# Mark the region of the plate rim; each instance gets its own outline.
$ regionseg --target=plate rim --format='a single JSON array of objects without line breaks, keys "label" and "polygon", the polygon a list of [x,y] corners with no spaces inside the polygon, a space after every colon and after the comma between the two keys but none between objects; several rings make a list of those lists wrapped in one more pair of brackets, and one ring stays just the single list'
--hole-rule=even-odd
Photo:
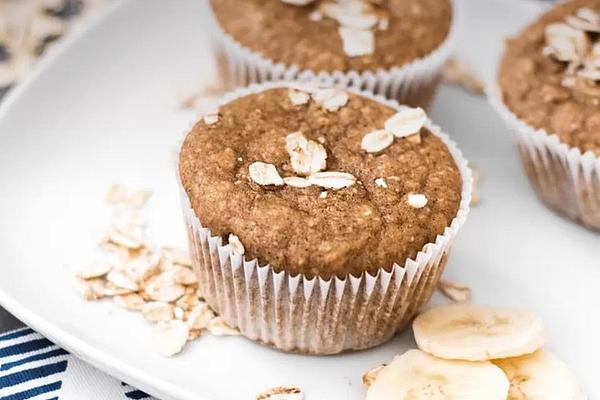
[{"label": "plate rim", "polygon": [[[42,316],[23,305],[0,286],[0,305],[22,322],[78,358],[116,379],[121,380],[149,394],[153,393],[162,398],[175,398],[183,400],[213,400],[201,394],[192,393],[182,389],[162,378],[153,376],[151,383],[147,374],[123,361],[100,350],[57,325],[49,322]],[[137,0],[118,0],[99,11],[80,24],[74,26],[68,36],[62,41],[49,53],[38,61],[27,75],[12,88],[8,92],[0,104],[0,122],[11,112],[14,105],[36,82],[49,68],[62,58],[66,52],[90,32],[97,28]]]}]

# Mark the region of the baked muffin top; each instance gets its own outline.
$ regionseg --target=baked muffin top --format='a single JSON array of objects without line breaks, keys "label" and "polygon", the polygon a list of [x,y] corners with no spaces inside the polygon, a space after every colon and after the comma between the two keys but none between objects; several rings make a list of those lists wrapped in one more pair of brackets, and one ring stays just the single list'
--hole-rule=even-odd
[{"label": "baked muffin top", "polygon": [[498,79],[504,102],[513,113],[533,127],[558,135],[561,141],[584,152],[591,151],[600,157],[600,0],[573,0],[555,7],[525,29],[516,37],[507,42],[505,54],[500,67]]},{"label": "baked muffin top", "polygon": [[453,12],[450,0],[234,0],[211,0],[212,8],[222,28],[240,44],[278,63],[316,71],[359,71],[385,69],[403,65],[427,55],[440,46],[449,34]]},{"label": "baked muffin top", "polygon": [[[442,141],[422,126],[426,117],[421,109],[406,109],[402,114],[376,101],[335,89],[318,90],[313,95],[280,87],[234,100],[197,123],[186,137],[180,152],[179,173],[194,210],[203,225],[230,242],[235,252],[244,253],[247,259],[257,258],[261,265],[270,264],[277,271],[321,277],[359,275],[366,271],[376,273],[379,268],[392,269],[394,262],[402,265],[445,230],[457,214],[461,199],[462,179],[455,161]],[[390,138],[386,126],[401,137]]]}]

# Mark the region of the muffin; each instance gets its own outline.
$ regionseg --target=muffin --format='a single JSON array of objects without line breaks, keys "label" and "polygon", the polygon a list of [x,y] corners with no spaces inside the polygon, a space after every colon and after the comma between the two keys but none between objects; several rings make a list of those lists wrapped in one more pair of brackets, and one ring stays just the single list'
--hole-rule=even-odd
[{"label": "muffin", "polygon": [[455,145],[428,121],[423,110],[404,107],[364,93],[269,82],[239,90],[222,98],[219,108],[205,115],[188,133],[180,149],[178,166],[183,206],[194,267],[198,275],[201,295],[229,323],[249,338],[285,351],[315,354],[330,354],[373,347],[387,340],[406,325],[430,297],[446,263],[451,242],[467,216],[471,190],[470,172]]},{"label": "muffin", "polygon": [[556,6],[527,27],[516,37],[508,41],[497,75],[498,86],[490,96],[500,113],[516,133],[518,147],[524,168],[531,183],[541,200],[553,209],[591,228],[600,229],[600,0],[573,0]]},{"label": "muffin", "polygon": [[454,39],[454,10],[450,0],[210,0],[216,34],[228,61],[230,82],[238,87],[257,82],[284,80],[316,81],[320,84],[359,88],[395,99],[403,104],[426,107],[434,95],[442,67],[452,52]]}]

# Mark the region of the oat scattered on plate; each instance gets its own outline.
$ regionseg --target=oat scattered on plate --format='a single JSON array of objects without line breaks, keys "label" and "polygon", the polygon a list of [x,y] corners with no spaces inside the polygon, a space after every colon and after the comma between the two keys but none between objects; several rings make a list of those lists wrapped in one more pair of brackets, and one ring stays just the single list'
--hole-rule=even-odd
[{"label": "oat scattered on plate", "polygon": [[484,95],[484,86],[479,77],[474,74],[469,68],[469,67],[459,60],[455,58],[451,58],[446,64],[442,72],[443,83],[460,86],[472,94],[480,96]]},{"label": "oat scattered on plate", "polygon": [[466,302],[470,301],[471,297],[471,289],[467,286],[463,284],[449,280],[441,279],[438,284],[438,288],[444,296],[453,301],[458,302]]},{"label": "oat scattered on plate", "polygon": [[275,387],[267,390],[261,393],[256,396],[256,400],[303,400],[304,396],[300,388],[294,387]]},{"label": "oat scattered on plate", "polygon": [[145,320],[156,325],[154,336],[160,353],[169,357],[181,352],[186,342],[199,338],[204,331],[217,336],[239,335],[239,331],[227,325],[225,321],[216,314],[198,293],[198,284],[188,252],[184,250],[168,246],[155,247],[150,244],[145,234],[146,222],[142,210],[151,197],[151,192],[147,190],[132,191],[119,185],[112,185],[106,196],[106,203],[112,208],[113,216],[106,233],[100,243],[100,247],[108,254],[105,260],[87,264],[77,272],[77,283],[83,297],[89,301],[112,297],[115,304],[125,309],[140,312]]}]

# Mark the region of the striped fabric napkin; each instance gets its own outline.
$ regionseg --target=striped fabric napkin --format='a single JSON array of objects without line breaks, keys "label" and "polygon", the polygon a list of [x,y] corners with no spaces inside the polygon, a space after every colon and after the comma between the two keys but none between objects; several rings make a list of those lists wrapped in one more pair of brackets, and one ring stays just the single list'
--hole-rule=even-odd
[{"label": "striped fabric napkin", "polygon": [[0,335],[0,400],[110,400],[144,399],[156,400],[146,394],[99,371],[68,353],[34,331],[29,328],[23,328]]}]

